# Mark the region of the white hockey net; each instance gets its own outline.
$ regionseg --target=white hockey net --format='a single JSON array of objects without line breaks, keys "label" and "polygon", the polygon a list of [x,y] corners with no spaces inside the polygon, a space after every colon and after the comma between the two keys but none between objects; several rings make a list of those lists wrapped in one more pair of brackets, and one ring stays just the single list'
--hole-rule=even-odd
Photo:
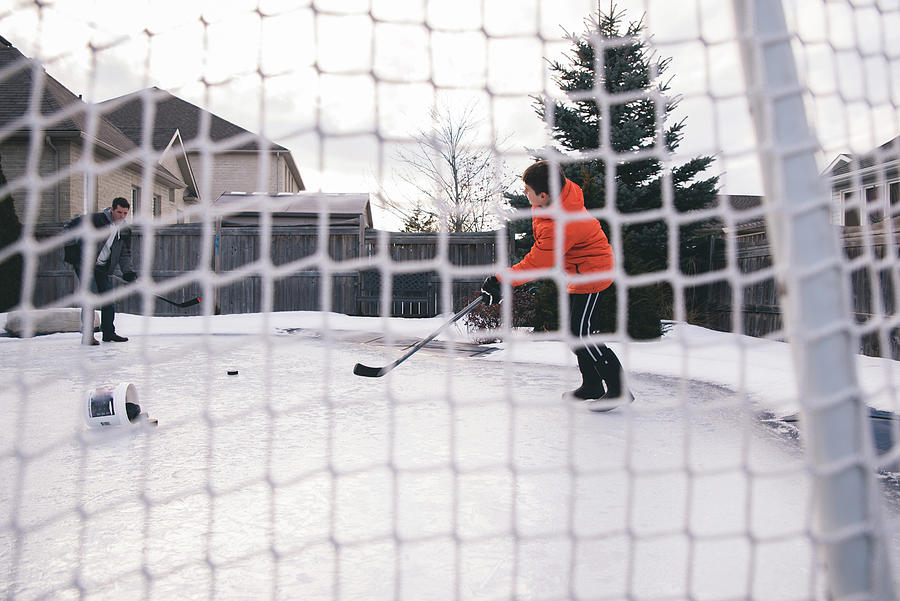
[{"label": "white hockey net", "polygon": [[[562,93],[553,62],[569,67],[577,56],[562,30],[581,34],[599,7],[590,0],[149,2],[123,10],[121,3],[8,1],[0,5],[0,164],[6,179],[0,199],[10,196],[21,235],[0,250],[0,264],[22,258],[20,302],[5,315],[8,335],[0,340],[0,596],[7,599],[697,599],[895,599],[900,545],[900,436],[897,220],[900,159],[900,9],[895,0],[625,1],[598,9],[639,25],[633,38],[581,37],[604,74],[616,50],[643,46],[650,83],[645,89],[595,86]],[[581,183],[617,254],[606,330],[596,336],[619,354],[636,402],[599,414],[560,397],[580,383],[568,327],[567,274],[555,268],[521,298],[440,331],[436,340],[380,379],[354,376],[353,365],[389,366],[474,297],[484,276],[506,268],[529,247],[527,203],[511,209],[498,193],[538,155],[572,166],[602,165]],[[128,199],[137,282],[98,296],[63,263],[63,245],[75,238],[103,244],[110,232],[60,227],[71,216],[102,210],[118,196]],[[116,328],[129,342],[83,346],[77,307],[117,302]],[[427,178],[427,163],[456,134],[468,183],[462,203],[447,201],[443,169]],[[568,151],[554,103],[569,105],[591,102],[595,144]],[[121,414],[126,386],[149,418],[113,428],[99,405]],[[693,204],[689,185],[717,176],[717,198]],[[707,155],[711,166],[683,180],[685,163]],[[651,120],[651,139],[626,143],[643,118]],[[439,229],[435,234],[391,234],[406,223]],[[664,149],[668,131],[683,118],[675,154]],[[452,225],[489,233],[446,234]],[[644,182],[633,173],[655,163]]]}]

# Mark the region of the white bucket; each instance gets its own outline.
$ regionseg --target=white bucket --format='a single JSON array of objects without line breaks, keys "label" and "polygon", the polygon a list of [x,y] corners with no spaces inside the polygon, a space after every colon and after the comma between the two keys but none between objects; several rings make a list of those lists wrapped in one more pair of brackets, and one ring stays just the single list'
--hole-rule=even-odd
[{"label": "white bucket", "polygon": [[133,403],[139,412],[138,395],[135,385],[128,383],[121,383],[115,386],[109,386],[99,387],[87,393],[85,399],[85,417],[88,427],[97,428],[133,424],[128,418],[126,403]]}]

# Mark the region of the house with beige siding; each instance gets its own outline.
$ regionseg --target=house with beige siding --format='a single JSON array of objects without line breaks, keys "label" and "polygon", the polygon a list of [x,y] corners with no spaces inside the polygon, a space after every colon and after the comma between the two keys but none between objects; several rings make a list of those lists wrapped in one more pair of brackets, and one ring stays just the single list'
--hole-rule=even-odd
[{"label": "house with beige siding", "polygon": [[[97,104],[87,103],[48,74],[40,62],[25,56],[0,36],[0,160],[19,219],[43,223],[62,222],[76,215],[106,208],[117,195],[132,200],[132,215],[138,219],[156,219],[169,223],[201,220],[204,206],[201,200],[211,203],[225,192],[299,193],[305,187],[290,150],[158,88],[149,88]],[[152,109],[152,125],[144,130],[144,116],[147,109]],[[32,102],[34,89],[40,97]],[[36,205],[34,214],[25,209]]]},{"label": "house with beige siding", "polygon": [[830,182],[833,206],[833,221],[838,225],[849,227],[877,224],[900,216],[900,137],[897,137],[864,154],[842,154],[835,158],[824,173]]},{"label": "house with beige siding", "polygon": [[[187,211],[184,221],[199,221],[202,215],[189,209],[203,199],[212,202],[224,193],[231,192],[280,194],[301,192],[305,188],[297,166],[289,150],[159,88],[153,87],[100,103],[101,114],[121,131],[138,147],[151,148],[154,158],[159,152],[161,164],[177,171],[186,184],[183,197],[177,201],[178,211]],[[145,129],[145,113],[152,108],[153,123]],[[138,211],[145,205],[145,198],[138,197]]]},{"label": "house with beige siding", "polygon": [[160,199],[160,212],[165,212],[186,185],[180,176],[155,162],[146,163],[135,144],[112,123],[100,115],[96,106],[85,102],[48,74],[39,62],[25,56],[0,36],[0,159],[8,183],[6,191],[13,197],[16,213],[20,220],[40,223],[65,221],[75,215],[96,211],[109,206],[115,196],[128,197],[131,189],[145,187],[149,196]]}]

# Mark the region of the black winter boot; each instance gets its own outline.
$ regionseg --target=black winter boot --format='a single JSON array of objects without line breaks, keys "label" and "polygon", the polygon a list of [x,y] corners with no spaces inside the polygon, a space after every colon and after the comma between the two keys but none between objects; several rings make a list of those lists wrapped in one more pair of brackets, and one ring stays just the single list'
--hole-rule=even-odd
[{"label": "black winter boot", "polygon": [[578,388],[563,395],[572,400],[580,401],[594,399],[598,399],[604,396],[606,393],[598,366],[585,349],[579,349],[576,354],[583,381],[582,385]]},{"label": "black winter boot", "polygon": [[620,361],[613,351],[606,346],[601,344],[599,348],[602,357],[599,363],[598,368],[599,372],[607,390],[607,397],[615,398],[621,396],[622,392],[622,367]]},{"label": "black winter boot", "polygon": [[601,412],[609,411],[634,400],[633,394],[622,385],[622,376],[623,372],[621,364],[614,352],[605,345],[599,345],[601,359],[597,366],[607,393],[603,397],[591,400],[588,404],[590,411]]}]

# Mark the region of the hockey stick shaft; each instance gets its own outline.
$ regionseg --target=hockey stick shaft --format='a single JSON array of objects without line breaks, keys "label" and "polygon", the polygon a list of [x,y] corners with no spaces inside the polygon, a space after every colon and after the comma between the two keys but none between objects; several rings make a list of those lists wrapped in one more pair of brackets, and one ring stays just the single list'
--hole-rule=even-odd
[{"label": "hockey stick shaft", "polygon": [[479,296],[430,335],[416,344],[404,355],[392,363],[382,367],[372,367],[357,363],[354,368],[353,374],[366,377],[381,377],[402,363],[436,337],[445,329],[467,314],[483,302],[483,298]]},{"label": "hockey stick shaft", "polygon": [[[158,299],[179,308],[187,308],[198,304],[202,301],[200,297],[195,297],[186,301],[182,302],[174,301],[164,297],[157,295],[153,295]],[[128,284],[129,282],[118,276],[112,274],[112,277],[124,283]]]}]

